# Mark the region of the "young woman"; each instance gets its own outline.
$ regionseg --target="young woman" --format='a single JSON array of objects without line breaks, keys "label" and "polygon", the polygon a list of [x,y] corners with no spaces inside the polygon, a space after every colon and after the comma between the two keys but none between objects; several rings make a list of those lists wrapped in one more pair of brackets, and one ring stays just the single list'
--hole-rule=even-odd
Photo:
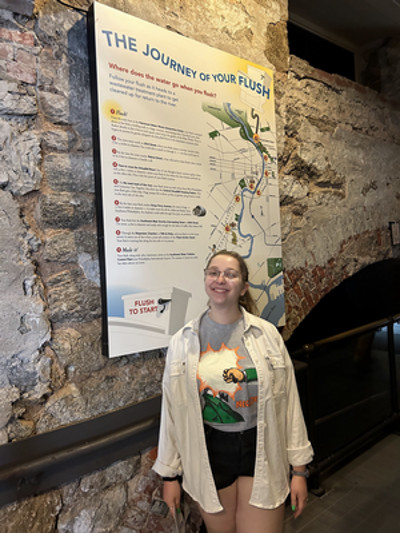
[{"label": "young woman", "polygon": [[307,500],[306,465],[312,460],[312,449],[308,440],[300,405],[291,361],[280,335],[274,326],[253,314],[255,306],[248,290],[248,269],[241,255],[224,250],[213,255],[205,270],[205,290],[209,298],[209,308],[198,318],[190,322],[173,336],[169,346],[163,383],[163,401],[158,452],[158,456],[153,468],[164,478],[163,496],[173,515],[179,507],[182,487],[199,505],[208,533],[278,533],[282,531],[285,499],[291,490],[291,507],[296,518],[301,514]]}]

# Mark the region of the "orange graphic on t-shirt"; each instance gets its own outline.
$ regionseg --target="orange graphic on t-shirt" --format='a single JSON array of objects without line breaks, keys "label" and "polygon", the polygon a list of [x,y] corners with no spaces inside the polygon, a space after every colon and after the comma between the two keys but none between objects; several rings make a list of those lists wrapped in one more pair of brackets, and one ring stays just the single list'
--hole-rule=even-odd
[{"label": "orange graphic on t-shirt", "polygon": [[213,350],[209,343],[206,350],[200,353],[200,357],[197,374],[197,378],[200,383],[199,389],[200,393],[206,389],[212,392],[214,397],[223,392],[230,396],[234,400],[237,391],[242,390],[240,383],[236,382],[227,383],[224,378],[224,370],[231,368],[243,369],[239,361],[246,358],[237,353],[239,346],[234,349],[230,349],[223,343],[219,350]]},{"label": "orange graphic on t-shirt", "polygon": [[252,397],[251,396],[248,400],[236,401],[236,408],[241,408],[250,407],[255,403],[257,403],[258,399],[257,395]]}]

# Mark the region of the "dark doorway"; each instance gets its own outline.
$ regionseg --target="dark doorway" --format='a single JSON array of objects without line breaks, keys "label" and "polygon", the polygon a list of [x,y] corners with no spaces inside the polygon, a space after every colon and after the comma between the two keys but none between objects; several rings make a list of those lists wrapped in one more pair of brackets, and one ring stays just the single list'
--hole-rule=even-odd
[{"label": "dark doorway", "polygon": [[354,53],[323,38],[305,29],[290,22],[289,21],[287,27],[290,53],[309,62],[312,66],[320,69],[332,74],[338,74],[354,81],[355,79],[355,68]]},{"label": "dark doorway", "polygon": [[324,297],[320,301],[294,331],[287,343],[289,351],[297,350],[307,343],[311,343],[367,324],[400,313],[400,259],[389,259],[375,263],[364,268],[343,282]]}]

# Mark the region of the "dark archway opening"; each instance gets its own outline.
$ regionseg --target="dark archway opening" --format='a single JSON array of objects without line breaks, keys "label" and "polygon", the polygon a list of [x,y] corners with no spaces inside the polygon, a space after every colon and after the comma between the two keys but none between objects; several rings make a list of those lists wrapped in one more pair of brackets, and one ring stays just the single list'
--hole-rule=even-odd
[{"label": "dark archway opening", "polygon": [[349,278],[345,280],[322,299],[295,330],[287,342],[289,351],[296,350],[307,344],[341,333],[396,314],[400,313],[400,259],[389,259],[375,263],[364,268]]},{"label": "dark archway opening", "polygon": [[[311,440],[315,451],[315,466],[319,472],[326,472],[342,463],[388,432],[398,429],[400,397],[400,268],[400,259],[389,259],[367,266],[346,280],[324,297],[296,329],[287,343],[290,352],[296,360],[306,364],[302,380],[297,380]],[[344,335],[337,334],[351,332]]]}]

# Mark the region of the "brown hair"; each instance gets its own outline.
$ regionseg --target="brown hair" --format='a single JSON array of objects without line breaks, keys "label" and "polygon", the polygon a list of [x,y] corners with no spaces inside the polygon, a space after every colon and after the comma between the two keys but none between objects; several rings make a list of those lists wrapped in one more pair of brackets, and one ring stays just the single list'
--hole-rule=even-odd
[{"label": "brown hair", "polygon": [[[241,255],[234,251],[220,250],[211,256],[206,266],[206,270],[208,268],[213,258],[220,255],[224,255],[229,256],[235,258],[238,262],[241,276],[243,284],[248,282],[249,274],[248,267],[245,261]],[[244,295],[239,297],[239,305],[243,306],[248,312],[257,315],[259,314],[256,304],[248,289]]]}]

